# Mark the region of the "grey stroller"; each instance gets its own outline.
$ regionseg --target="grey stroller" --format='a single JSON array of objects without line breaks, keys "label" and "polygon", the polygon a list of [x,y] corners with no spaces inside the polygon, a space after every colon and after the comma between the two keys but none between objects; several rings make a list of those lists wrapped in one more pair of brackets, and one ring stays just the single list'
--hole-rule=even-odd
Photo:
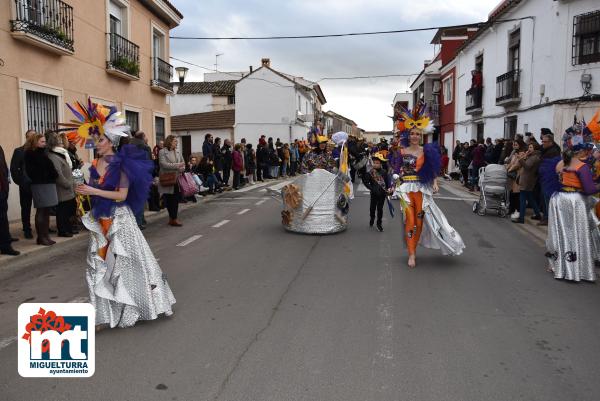
[{"label": "grey stroller", "polygon": [[497,215],[501,217],[506,217],[508,210],[508,192],[507,183],[508,181],[507,172],[504,166],[496,164],[491,164],[487,166],[479,169],[479,179],[480,195],[479,200],[473,203],[473,212],[483,217],[488,210],[496,211]]}]

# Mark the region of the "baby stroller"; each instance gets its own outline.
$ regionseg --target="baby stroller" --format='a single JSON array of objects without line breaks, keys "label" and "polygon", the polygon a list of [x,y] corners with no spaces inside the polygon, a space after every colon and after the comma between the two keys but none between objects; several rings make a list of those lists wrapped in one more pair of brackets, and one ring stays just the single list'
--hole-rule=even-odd
[{"label": "baby stroller", "polygon": [[491,164],[487,166],[479,169],[479,179],[480,195],[479,200],[473,203],[473,212],[481,216],[485,215],[487,210],[495,210],[500,217],[506,217],[508,210],[508,202],[507,173],[504,166],[496,164]]}]

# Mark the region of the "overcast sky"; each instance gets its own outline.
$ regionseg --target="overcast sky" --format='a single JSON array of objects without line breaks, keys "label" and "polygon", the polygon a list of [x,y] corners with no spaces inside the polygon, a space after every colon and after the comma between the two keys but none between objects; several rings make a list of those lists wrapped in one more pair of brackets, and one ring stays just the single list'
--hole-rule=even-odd
[{"label": "overcast sky", "polygon": [[[376,31],[471,23],[486,20],[489,13],[500,0],[284,0],[171,0],[184,16],[182,24],[171,32],[171,36],[268,36],[321,34]],[[263,40],[257,41],[241,40],[201,41],[171,40],[171,56],[214,69],[215,54],[220,53],[218,69],[224,71],[246,71],[249,65],[259,67],[261,58],[268,57],[274,69],[315,81],[325,77],[336,77],[419,73],[423,66],[423,61],[433,57],[433,46],[429,44],[435,31],[340,38],[285,40]],[[327,99],[324,110],[332,110],[354,120],[364,130],[391,130],[391,104],[395,93],[407,91],[409,78],[378,78],[346,81],[322,81],[320,84]],[[187,81],[201,81],[205,70],[189,66]],[[178,66],[183,64],[172,59],[171,64]]]}]

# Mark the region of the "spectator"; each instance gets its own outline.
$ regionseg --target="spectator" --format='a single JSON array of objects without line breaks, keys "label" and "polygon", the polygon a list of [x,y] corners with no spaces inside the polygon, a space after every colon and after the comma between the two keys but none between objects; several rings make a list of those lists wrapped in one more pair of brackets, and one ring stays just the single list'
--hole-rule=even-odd
[{"label": "spectator", "polygon": [[498,164],[500,163],[500,159],[504,146],[504,140],[500,138],[497,138],[494,145],[493,146],[492,158],[491,159],[490,164]]},{"label": "spectator", "polygon": [[441,165],[441,170],[440,174],[443,178],[448,179],[449,179],[448,172],[449,161],[448,152],[447,148],[443,147],[442,146]]},{"label": "spectator", "polygon": [[[539,168],[539,176],[541,189],[542,193],[544,218],[537,224],[541,226],[546,226],[548,223],[548,214],[550,198],[554,191],[558,189],[560,184],[556,170],[556,166],[561,160],[561,150],[559,145],[554,141],[554,137],[550,130],[546,129],[547,130],[545,134],[542,135],[542,141],[541,160]],[[545,129],[542,129],[543,133]]]},{"label": "spectator", "polygon": [[175,180],[174,184],[159,184],[159,193],[164,197],[169,216],[169,220],[168,225],[175,227],[181,227],[182,225],[178,220],[178,209],[180,192],[177,180],[182,172],[185,171],[185,163],[181,155],[177,150],[178,140],[174,135],[170,135],[165,139],[164,146],[159,153],[159,167],[160,165],[159,181],[161,177],[175,176]]},{"label": "spectator", "polygon": [[271,141],[268,148],[270,174],[269,178],[276,179],[278,178],[279,170],[279,168],[281,160],[278,155],[276,149],[273,147],[272,138],[269,138]]},{"label": "spectator", "polygon": [[516,140],[512,142],[513,150],[507,158],[505,164],[507,171],[510,189],[509,206],[509,213],[512,219],[518,219],[520,215],[519,202],[520,204],[520,188],[518,179],[520,167],[519,163],[520,155],[525,153],[527,147],[522,140]]},{"label": "spectator", "polygon": [[[80,158],[77,153],[77,149],[76,144],[75,144],[71,142],[67,139],[67,145],[66,149],[67,149],[70,157],[73,170],[82,168],[84,163],[83,162]],[[148,146],[148,150],[150,153],[150,159],[152,159],[152,151]]]},{"label": "spectator", "polygon": [[56,218],[58,237],[73,237],[72,227],[72,219],[76,212],[76,206],[73,177],[72,172],[72,162],[68,152],[65,146],[65,139],[64,134],[51,133],[48,137],[48,148],[50,149],[48,156],[57,172],[56,187],[58,202],[56,209]]},{"label": "spectator", "polygon": [[221,156],[223,172],[223,182],[225,185],[229,185],[229,180],[233,162],[232,158],[232,154],[231,143],[229,139],[225,139],[223,146],[221,149]]},{"label": "spectator", "polygon": [[298,144],[299,161],[299,165],[303,164],[302,163],[302,161],[305,155],[309,150],[309,147],[304,139],[302,139]]},{"label": "spectator", "polygon": [[295,176],[297,171],[299,155],[298,150],[298,140],[296,139],[290,146],[290,176]]},{"label": "spectator", "polygon": [[51,240],[49,236],[49,229],[50,209],[58,204],[56,185],[56,180],[58,175],[51,160],[50,160],[46,151],[46,139],[44,135],[36,133],[29,138],[25,146],[25,160],[26,174],[31,180],[31,188],[34,207],[36,207],[35,222],[37,237],[37,244],[47,246],[55,244],[55,241]]},{"label": "spectator", "polygon": [[282,152],[282,177],[286,177],[288,174],[288,169],[290,164],[291,156],[289,146],[287,143],[283,145]]},{"label": "spectator", "polygon": [[500,157],[499,162],[499,164],[507,165],[508,163],[508,159],[511,155],[513,152],[513,140],[509,139],[504,142],[504,143]]},{"label": "spectator", "polygon": [[520,168],[518,176],[518,181],[520,193],[520,199],[519,218],[511,220],[517,223],[524,223],[525,219],[526,204],[529,203],[534,210],[534,214],[533,219],[537,220],[541,220],[540,210],[538,204],[533,195],[533,191],[538,178],[538,170],[541,159],[541,153],[539,150],[539,146],[535,140],[531,141],[526,152],[518,154],[516,158]]},{"label": "spectator", "polygon": [[259,143],[258,145],[256,154],[257,166],[258,171],[257,172],[257,181],[263,181],[263,178],[266,179],[270,178],[269,165],[269,158],[268,154],[267,143],[263,136],[259,139]]},{"label": "spectator", "polygon": [[9,180],[9,171],[2,147],[0,145],[0,254],[7,255],[16,256],[21,253],[12,248],[12,238],[9,231],[8,210]]},{"label": "spectator", "polygon": [[232,166],[234,174],[233,181],[233,189],[235,190],[239,189],[240,185],[240,175],[243,168],[243,158],[241,150],[242,150],[241,144],[237,144],[234,146],[234,150],[232,154]]},{"label": "spectator", "polygon": [[153,149],[153,160],[158,160],[158,155],[160,151],[160,150],[164,148],[164,140],[159,140],[157,144]]},{"label": "spectator", "polygon": [[472,152],[472,180],[471,189],[479,191],[479,168],[485,167],[486,163],[485,158],[485,151],[486,149],[482,139],[475,147]]},{"label": "spectator", "polygon": [[461,155],[462,146],[460,140],[456,140],[455,146],[452,155],[452,159],[454,163],[454,167],[460,169],[460,153]]},{"label": "spectator", "polygon": [[228,186],[228,183],[224,183],[222,174],[223,170],[223,159],[221,151],[221,140],[218,136],[214,141],[213,146],[213,160],[215,171],[215,175],[217,178],[219,185]]},{"label": "spectator", "polygon": [[[30,180],[25,171],[24,146],[22,146],[15,149],[11,159],[10,170],[11,176],[13,180],[19,187],[19,196],[21,211],[21,219],[25,239],[32,239],[33,237],[30,221],[32,201],[32,197],[30,185],[31,184]],[[37,133],[33,130],[28,130],[25,134],[26,142],[32,136]],[[2,205],[0,199],[0,208]]]},{"label": "spectator", "polygon": [[246,170],[246,174],[248,178],[249,185],[255,185],[254,178],[256,170],[256,155],[252,147],[252,144],[247,144],[245,153],[246,157],[245,164]]},{"label": "spectator", "polygon": [[[147,143],[147,137],[143,131],[137,131],[134,135],[130,142],[130,143],[146,153],[147,160],[152,160],[152,152],[150,148]],[[144,207],[135,215],[137,226],[143,231],[146,227],[146,221],[144,215]]]},{"label": "spectator", "polygon": [[459,159],[459,165],[462,178],[464,187],[470,188],[469,177],[469,168],[472,160],[471,155],[471,149],[468,142],[463,143]]},{"label": "spectator", "polygon": [[203,156],[199,162],[197,171],[203,183],[203,186],[209,188],[208,194],[214,194],[218,190],[217,183],[217,179],[214,174],[214,167],[211,159]]},{"label": "spectator", "polygon": [[213,136],[209,133],[208,132],[205,136],[205,140],[204,140],[202,149],[202,153],[204,157],[208,157],[211,160],[213,160]]},{"label": "spectator", "polygon": [[485,143],[485,148],[484,157],[486,164],[493,164],[494,145],[491,138],[487,137]]}]

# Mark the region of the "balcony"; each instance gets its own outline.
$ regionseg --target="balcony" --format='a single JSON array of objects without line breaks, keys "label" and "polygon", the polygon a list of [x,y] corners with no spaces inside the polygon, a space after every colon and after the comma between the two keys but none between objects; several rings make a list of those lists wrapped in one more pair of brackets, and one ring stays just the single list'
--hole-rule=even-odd
[{"label": "balcony", "polygon": [[69,5],[59,0],[13,0],[13,13],[14,19],[11,20],[11,35],[17,39],[25,41],[60,55],[72,55],[74,51],[73,26],[73,8]]},{"label": "balcony", "polygon": [[171,84],[171,78],[173,74],[173,66],[164,61],[157,57],[153,57],[153,78],[151,81],[151,88],[160,92],[167,94],[174,94]]},{"label": "balcony", "polygon": [[519,103],[521,100],[519,91],[520,75],[520,70],[513,70],[497,77],[496,90],[496,105],[502,106],[506,106]]},{"label": "balcony", "polygon": [[466,108],[465,110],[466,114],[479,114],[483,112],[482,105],[482,101],[483,87],[474,87],[466,91]]},{"label": "balcony", "polygon": [[139,46],[119,35],[115,33],[107,33],[108,57],[106,69],[108,73],[129,80],[139,80],[139,73],[140,69],[139,58]]}]

